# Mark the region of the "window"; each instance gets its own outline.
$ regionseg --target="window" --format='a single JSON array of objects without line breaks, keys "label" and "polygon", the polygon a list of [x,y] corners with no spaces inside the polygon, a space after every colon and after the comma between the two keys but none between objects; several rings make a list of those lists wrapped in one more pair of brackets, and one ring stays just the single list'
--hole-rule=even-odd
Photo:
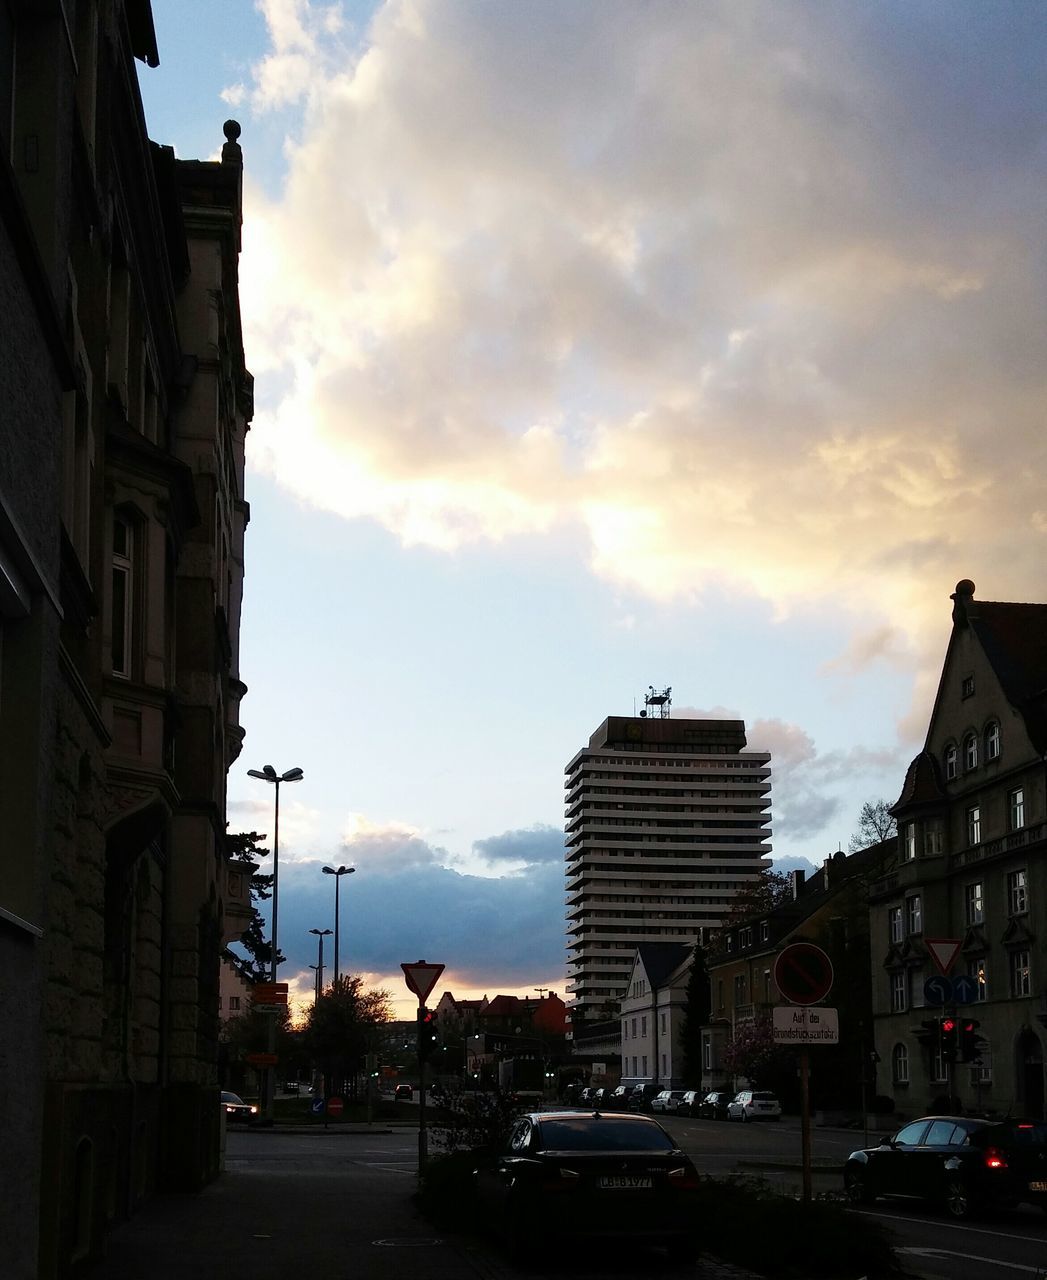
[{"label": "window", "polygon": [[892,1077],[895,1084],[907,1085],[909,1081],[909,1056],[907,1047],[901,1043],[897,1043],[892,1050]]},{"label": "window", "polygon": [[1008,874],[1007,880],[1008,890],[1008,911],[1011,916],[1025,914],[1028,909],[1027,880],[1025,868]]},{"label": "window", "polygon": [[928,821],[924,826],[923,855],[929,857],[940,856],[944,853],[944,828],[943,823],[939,818]]},{"label": "window", "polygon": [[902,941],[904,937],[903,920],[903,911],[901,906],[897,906],[889,909],[889,939],[891,943],[898,943]]},{"label": "window", "polygon": [[980,843],[981,836],[980,823],[980,806],[975,805],[968,808],[966,812],[967,842],[969,846],[974,846]]},{"label": "window", "polygon": [[127,677],[131,675],[132,606],[134,585],[133,578],[133,528],[126,516],[114,512],[113,521],[112,563],[111,654],[111,666],[113,675]]},{"label": "window", "polygon": [[912,934],[918,934],[922,932],[922,904],[920,895],[911,895],[906,901],[907,933]]},{"label": "window", "polygon": [[637,1020],[634,1016],[632,1019],[632,1027],[631,1032],[632,1038],[636,1039],[637,1033]]},{"label": "window", "polygon": [[977,984],[976,1002],[984,1002],[987,998],[987,967],[985,957],[968,960],[966,968],[967,974],[974,979]]},{"label": "window", "polygon": [[948,1064],[946,1063],[941,1044],[936,1044],[933,1050],[931,1060],[931,1080],[936,1083],[946,1081],[948,1073]]},{"label": "window", "polygon": [[906,975],[903,971],[890,974],[891,996],[891,1012],[904,1012],[907,1007]]},{"label": "window", "polygon": [[734,939],[732,934],[728,934],[726,938],[725,947],[726,951],[729,952],[733,951]]},{"label": "window", "polygon": [[723,979],[717,979],[717,1006],[718,1010],[724,1010],[724,983]]},{"label": "window", "polygon": [[763,943],[769,940],[769,921],[762,921],[760,927],[760,939]]},{"label": "window", "polygon": [[[647,1017],[642,1015],[641,1020],[641,1037],[645,1038],[647,1035]],[[646,1074],[646,1067],[645,1072]]]},{"label": "window", "polygon": [[965,912],[965,921],[968,926],[984,923],[984,907],[983,886],[981,882],[975,882],[964,886]]},{"label": "window", "polygon": [[710,1071],[713,1069],[712,1053],[712,1041],[710,1036],[704,1036],[702,1042],[702,1048],[703,1070]]},{"label": "window", "polygon": [[957,749],[955,744],[950,744],[945,751],[945,774],[947,780],[955,779],[957,775]]},{"label": "window", "polygon": [[1024,788],[1016,788],[1009,793],[1009,818],[1011,830],[1017,830],[1023,827],[1025,823],[1024,806]]},{"label": "window", "polygon": [[1010,975],[1011,995],[1016,997],[1030,995],[1032,991],[1030,964],[1030,952],[1026,950],[1018,950],[1012,952],[1010,956]]},{"label": "window", "polygon": [[915,859],[916,855],[917,835],[916,823],[910,822],[905,825],[904,834],[904,842],[903,857],[906,861]]},{"label": "window", "polygon": [[987,761],[994,760],[1000,756],[1000,727],[998,722],[992,721],[985,730],[985,757]]},{"label": "window", "polygon": [[663,1079],[666,1079],[668,1076],[667,1055],[663,1053],[661,1056],[661,1074]]},{"label": "window", "polygon": [[978,740],[976,735],[972,733],[966,736],[964,740],[964,765],[965,771],[971,771],[978,767]]},{"label": "window", "polygon": [[229,999],[229,1007],[230,1011],[238,1011],[240,1008],[240,997],[236,996],[231,996]]},{"label": "window", "polygon": [[961,697],[964,699],[971,697],[975,691],[975,684],[973,676],[967,676],[962,679],[961,686]]},{"label": "window", "polygon": [[660,1016],[660,1029],[662,1034],[664,1035],[666,1031],[666,1014],[662,1013]]},{"label": "window", "polygon": [[622,1030],[622,1037],[623,1041],[629,1038],[628,1035],[628,1021],[623,1019]]},{"label": "window", "polygon": [[977,1058],[971,1065],[971,1084],[992,1083],[992,1054],[990,1044],[985,1039],[979,1049]]},{"label": "window", "polygon": [[736,1006],[747,1003],[747,986],[746,977],[743,973],[735,976],[734,981],[734,1001]]},{"label": "window", "polygon": [[647,1055],[642,1055],[641,1064],[642,1062],[642,1068],[641,1073],[645,1078],[648,1074],[648,1059]]}]

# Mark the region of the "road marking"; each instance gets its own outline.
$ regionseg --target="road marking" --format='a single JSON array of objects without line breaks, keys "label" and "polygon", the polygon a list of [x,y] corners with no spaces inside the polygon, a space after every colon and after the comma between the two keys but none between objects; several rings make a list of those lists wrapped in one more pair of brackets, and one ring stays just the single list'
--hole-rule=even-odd
[{"label": "road marking", "polygon": [[[935,1248],[905,1247],[897,1247],[894,1251],[900,1254],[910,1254],[918,1256],[937,1258],[956,1257],[971,1261],[1005,1267],[1041,1276],[1042,1271],[1037,1267],[1003,1261],[997,1258],[988,1258]],[[1011,1239],[1015,1237],[1005,1237]]]},{"label": "road marking", "polygon": [[[1012,1241],[1016,1239],[1026,1239],[1036,1242],[1041,1238],[1035,1235],[1027,1236],[1004,1232],[994,1231],[954,1221],[949,1224],[952,1231],[961,1230],[1007,1240]],[[866,1209],[859,1211],[881,1218],[886,1218],[905,1223],[915,1223],[935,1227],[941,1227],[941,1220],[923,1219]]]}]

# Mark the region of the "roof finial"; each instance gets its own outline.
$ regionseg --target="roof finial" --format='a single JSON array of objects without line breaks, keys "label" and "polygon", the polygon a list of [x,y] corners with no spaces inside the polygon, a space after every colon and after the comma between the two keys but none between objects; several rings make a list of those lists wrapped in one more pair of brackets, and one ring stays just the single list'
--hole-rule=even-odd
[{"label": "roof finial", "polygon": [[974,582],[968,579],[959,581],[951,598],[954,602],[952,617],[954,624],[961,626],[966,625],[971,609],[975,588]]},{"label": "roof finial", "polygon": [[224,122],[223,131],[227,140],[223,146],[221,159],[223,163],[235,163],[242,166],[242,151],[237,140],[241,133],[241,126],[238,121],[231,119]]}]

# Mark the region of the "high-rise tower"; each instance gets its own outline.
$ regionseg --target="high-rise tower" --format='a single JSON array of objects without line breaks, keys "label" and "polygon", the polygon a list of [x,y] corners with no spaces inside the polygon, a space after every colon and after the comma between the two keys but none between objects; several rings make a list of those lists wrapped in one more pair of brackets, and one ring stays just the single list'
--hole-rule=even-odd
[{"label": "high-rise tower", "polygon": [[720,926],[735,895],[769,865],[770,763],[768,752],[747,751],[744,721],[669,718],[669,689],[657,694],[652,688],[643,715],[608,717],[566,767],[566,813],[565,820],[568,964],[572,1025],[612,1018],[623,995],[636,945],[647,942],[695,942],[699,929]]}]

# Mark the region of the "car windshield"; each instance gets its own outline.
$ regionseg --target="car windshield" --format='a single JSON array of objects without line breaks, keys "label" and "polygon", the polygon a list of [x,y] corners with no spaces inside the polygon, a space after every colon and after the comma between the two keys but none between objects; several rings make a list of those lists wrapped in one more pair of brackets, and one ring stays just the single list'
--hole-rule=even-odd
[{"label": "car windshield", "polygon": [[223,1092],[221,1095],[221,1100],[226,1103],[241,1104],[243,1103],[242,1098],[235,1094],[230,1092]]},{"label": "car windshield", "polygon": [[541,1126],[542,1145],[547,1149],[562,1151],[666,1151],[674,1149],[674,1144],[667,1134],[655,1124],[630,1123],[627,1119],[602,1118],[598,1124],[585,1117],[542,1121]]}]

